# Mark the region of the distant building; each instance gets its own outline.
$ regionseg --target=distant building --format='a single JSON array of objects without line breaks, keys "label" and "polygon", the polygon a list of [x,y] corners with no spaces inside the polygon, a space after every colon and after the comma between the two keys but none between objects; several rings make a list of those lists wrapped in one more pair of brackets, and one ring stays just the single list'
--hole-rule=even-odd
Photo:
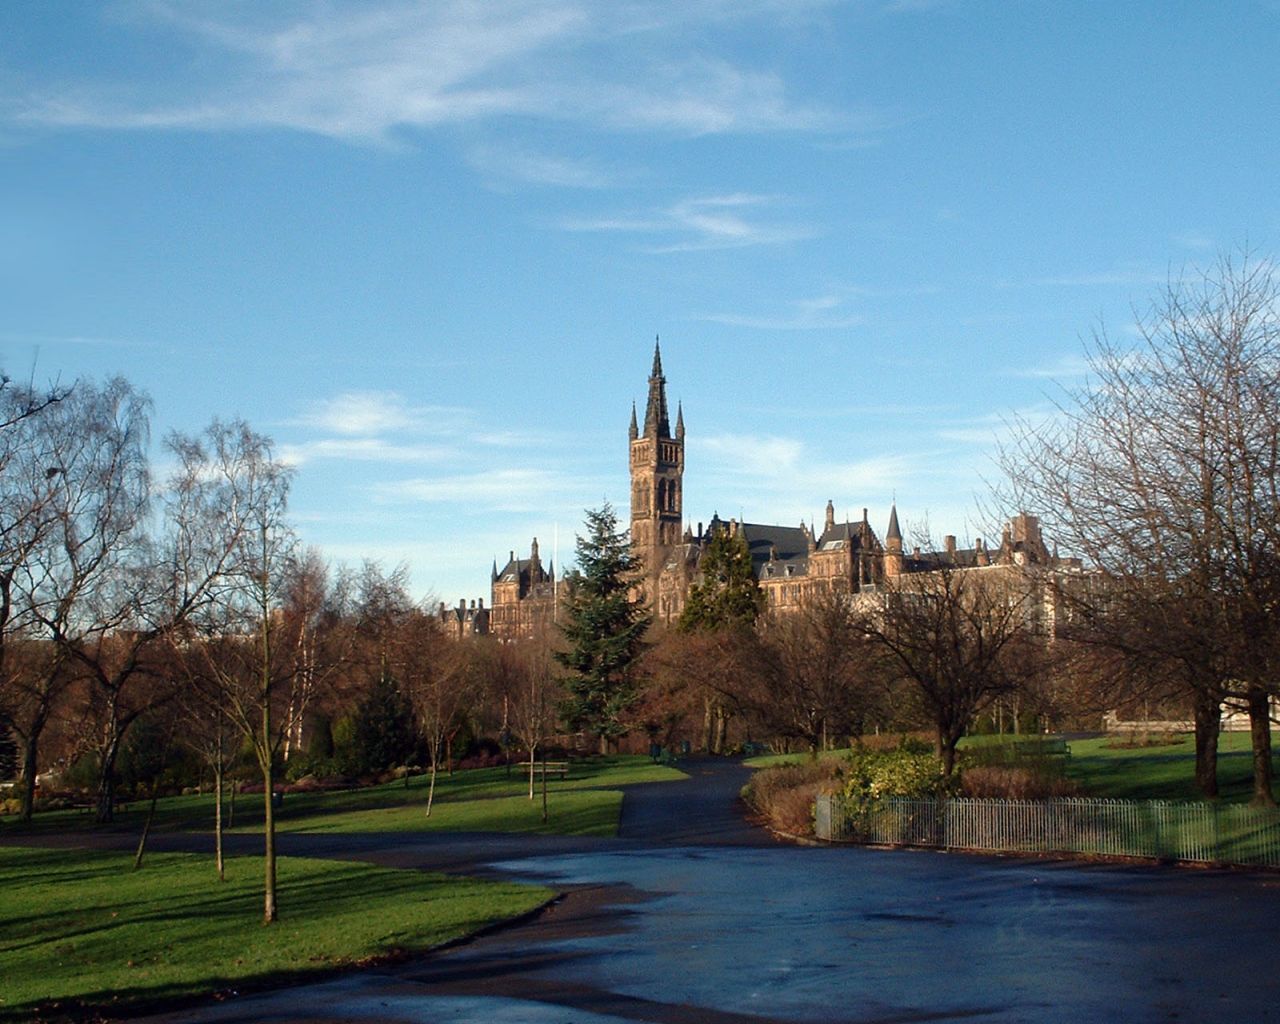
[{"label": "distant building", "polygon": [[538,541],[534,538],[531,545],[530,558],[517,559],[513,550],[505,567],[499,570],[495,561],[491,575],[491,607],[489,620],[490,630],[501,639],[530,638],[554,620],[557,591],[554,563],[544,568],[540,559]]},{"label": "distant building", "polygon": [[490,631],[490,611],[484,607],[484,599],[472,599],[468,607],[466,600],[459,600],[457,608],[448,606],[444,601],[439,604],[438,619],[446,634],[453,639],[462,639],[475,635],[487,635]]},{"label": "distant building", "polygon": [[[744,537],[751,555],[753,572],[766,597],[768,610],[778,612],[794,609],[819,590],[848,595],[869,593],[900,578],[945,567],[974,570],[1016,566],[1049,568],[1078,566],[1077,562],[1061,561],[1045,547],[1036,517],[1024,514],[1014,518],[1005,529],[999,549],[989,550],[979,538],[972,548],[958,549],[954,535],[945,537],[942,551],[905,550],[895,504],[891,511],[883,543],[871,527],[865,507],[859,520],[837,522],[833,502],[828,501],[821,535],[813,525],[784,526],[722,520],[717,514],[694,530],[684,519],[685,422],[679,405],[673,431],[670,421],[660,349],[656,343],[642,426],[633,403],[629,428],[630,532],[632,547],[642,567],[638,584],[657,621],[670,623],[679,617],[709,541],[720,530]],[[530,636],[541,624],[554,620],[557,591],[554,570],[542,570],[535,538],[529,559],[516,559],[514,552],[501,572],[493,565],[491,629],[502,638]]]}]

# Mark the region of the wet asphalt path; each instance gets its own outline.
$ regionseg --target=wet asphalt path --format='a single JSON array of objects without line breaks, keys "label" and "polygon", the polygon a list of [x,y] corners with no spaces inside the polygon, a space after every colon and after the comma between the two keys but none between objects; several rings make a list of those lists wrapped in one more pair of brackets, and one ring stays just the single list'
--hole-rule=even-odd
[{"label": "wet asphalt path", "polygon": [[968,857],[933,853],[786,846],[746,823],[735,797],[747,771],[732,763],[693,761],[688,782],[629,789],[618,840],[476,836],[287,836],[287,852],[350,856],[415,867],[478,871],[551,883],[568,894],[537,918],[414,962],[150,1018],[153,1024],[281,1022],[461,1022],[587,1024],[640,1021],[658,1024],[850,1021],[900,1024],[931,1021],[1054,1022],[1280,1021],[1280,976],[1275,968],[1280,910],[1280,876]]}]

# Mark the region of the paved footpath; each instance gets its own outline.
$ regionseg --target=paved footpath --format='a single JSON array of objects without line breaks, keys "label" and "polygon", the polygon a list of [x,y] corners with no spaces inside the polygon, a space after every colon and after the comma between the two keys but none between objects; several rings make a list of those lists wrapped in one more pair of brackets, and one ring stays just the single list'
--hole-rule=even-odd
[{"label": "paved footpath", "polygon": [[694,760],[688,782],[631,787],[624,805],[619,839],[500,836],[284,836],[287,852],[362,858],[409,867],[461,870],[548,882],[567,894],[535,918],[417,961],[147,1019],[156,1024],[283,1022],[467,1022],[539,1024],[833,1022],[991,1021],[996,1022],[1244,1022],[1280,1020],[1280,974],[1275,968],[1280,876],[972,857],[931,853],[782,845],[746,822],[736,794],[748,771],[735,763]]}]

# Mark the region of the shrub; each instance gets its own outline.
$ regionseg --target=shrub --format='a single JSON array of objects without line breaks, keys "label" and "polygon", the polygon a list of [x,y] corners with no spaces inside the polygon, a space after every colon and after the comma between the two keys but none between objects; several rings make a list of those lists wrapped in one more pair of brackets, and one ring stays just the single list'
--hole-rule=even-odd
[{"label": "shrub", "polygon": [[744,789],[742,795],[747,804],[765,819],[770,827],[786,833],[805,835],[813,833],[813,807],[816,796],[823,792],[833,792],[839,789],[840,762],[833,759],[817,759],[797,763],[780,765],[758,770]]},{"label": "shrub", "polygon": [[931,748],[921,749],[919,742],[910,741],[899,744],[898,749],[887,751],[859,747],[854,749],[845,765],[844,796],[865,806],[884,797],[923,797],[943,794],[955,783],[944,776],[942,762]]},{"label": "shrub", "polygon": [[921,732],[911,733],[888,733],[868,735],[858,738],[856,746],[871,751],[887,751],[909,750],[922,753],[926,753],[934,749],[934,745],[928,734]]},{"label": "shrub", "polygon": [[414,760],[417,747],[417,734],[412,707],[394,679],[385,676],[377,679],[369,693],[356,709],[353,725],[354,753],[361,773],[375,774]]},{"label": "shrub", "polygon": [[1016,799],[1047,799],[1077,796],[1080,790],[1075,783],[1055,773],[1038,770],[1034,767],[1025,765],[974,765],[962,769],[960,791],[963,796],[973,798]]}]

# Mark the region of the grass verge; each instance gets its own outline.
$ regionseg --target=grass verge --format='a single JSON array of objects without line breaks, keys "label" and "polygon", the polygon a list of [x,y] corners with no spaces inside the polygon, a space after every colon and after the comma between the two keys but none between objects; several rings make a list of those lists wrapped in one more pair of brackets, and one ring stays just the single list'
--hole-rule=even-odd
[{"label": "grass verge", "polygon": [[623,798],[622,790],[571,790],[549,794],[547,823],[541,820],[542,805],[540,798],[531,802],[526,795],[435,802],[430,817],[425,816],[425,800],[348,810],[339,810],[313,805],[292,806],[293,796],[287,797],[276,823],[280,831],[340,833],[371,832],[456,831],[514,832],[592,836],[616,836]]},{"label": "grass verge", "polygon": [[[1194,741],[1188,733],[1176,737],[1176,742],[1155,746],[1124,746],[1122,738],[1114,736],[1071,741],[1071,756],[1066,768],[1068,777],[1076,781],[1089,796],[1120,799],[1194,800],[1202,798],[1194,782]],[[1217,774],[1221,803],[1247,803],[1252,795],[1252,758],[1249,735],[1245,733],[1224,733],[1220,736]],[[1280,750],[1280,735],[1273,734],[1273,746]],[[1280,778],[1280,760],[1272,759]]]},{"label": "grass verge", "polygon": [[[1171,742],[1153,746],[1126,746],[1123,736],[1113,735],[1070,741],[1070,757],[1061,763],[1065,777],[1078,785],[1082,796],[1117,799],[1191,801],[1202,799],[1194,779],[1194,743],[1191,734],[1180,734]],[[1247,804],[1252,797],[1252,766],[1250,740],[1248,733],[1224,733],[1220,736],[1218,766],[1219,802],[1227,804]],[[1002,743],[1033,741],[1034,736],[975,736],[962,739],[961,750],[979,751]],[[813,759],[804,753],[757,756],[744,763],[759,768],[785,764],[803,764]],[[822,758],[846,757],[848,750],[824,751]],[[1273,734],[1273,746],[1280,755],[1280,734]],[[1276,776],[1280,780],[1280,756],[1274,757]]]},{"label": "grass verge", "polygon": [[[438,776],[432,816],[425,817],[427,777],[349,790],[287,794],[276,825],[282,831],[360,832],[365,831],[469,830],[507,832],[544,832],[574,835],[615,835],[623,795],[614,787],[636,783],[680,780],[685,774],[641,756],[615,756],[573,761],[569,778],[548,781],[548,823],[541,823],[541,800],[529,801],[527,776],[521,765],[461,771]],[[213,797],[207,794],[163,798],[158,804],[154,829],[209,831],[213,825]],[[12,828],[15,835],[88,830],[93,827],[92,815],[73,811],[38,812],[30,826],[19,825],[16,815],[3,819],[3,831]],[[236,831],[260,830],[262,823],[262,795],[242,794],[236,798],[233,822]],[[147,806],[139,801],[117,813],[114,830],[140,832]]]},{"label": "grass verge", "polygon": [[26,848],[0,848],[0,1020],[83,1019],[92,1012],[112,1013],[230,990],[277,983],[383,958],[423,951],[537,907],[553,894],[542,887],[452,877],[345,862],[283,857],[279,862],[279,921],[269,928],[261,926],[261,858],[229,858],[226,883],[217,883],[209,856],[151,853],[143,870],[131,871],[129,854]]}]

